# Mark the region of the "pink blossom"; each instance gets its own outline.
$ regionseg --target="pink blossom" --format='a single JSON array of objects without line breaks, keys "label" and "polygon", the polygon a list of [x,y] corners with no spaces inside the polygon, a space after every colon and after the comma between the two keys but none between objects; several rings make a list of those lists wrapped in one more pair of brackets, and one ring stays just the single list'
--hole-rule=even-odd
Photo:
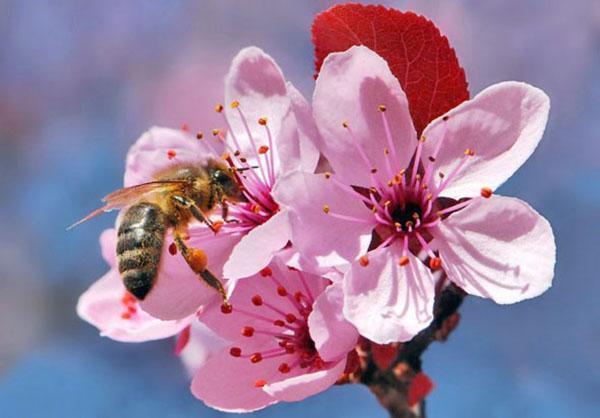
[{"label": "pink blossom", "polygon": [[341,311],[343,293],[340,285],[330,285],[330,280],[286,267],[278,255],[270,265],[257,274],[239,281],[231,299],[231,310],[216,305],[200,315],[200,321],[229,343],[219,352],[214,352],[203,365],[198,368],[191,387],[194,395],[210,406],[223,411],[245,412],[256,410],[280,401],[297,401],[322,391],[334,384],[344,371],[347,355],[355,346],[358,335],[354,327],[343,318]]},{"label": "pink blossom", "polygon": [[331,164],[335,174],[310,174],[299,172],[288,175],[273,192],[277,199],[291,208],[292,240],[304,257],[312,258],[323,267],[352,263],[343,280],[344,316],[357,327],[360,334],[378,343],[409,340],[432,321],[435,290],[434,271],[442,267],[450,280],[471,294],[490,298],[499,303],[511,303],[538,296],[551,286],[555,259],[555,244],[550,224],[529,206],[518,199],[493,195],[493,191],[512,175],[529,157],[542,137],[549,110],[549,99],[543,91],[524,83],[506,82],[493,85],[430,123],[418,141],[412,124],[405,95],[383,59],[365,47],[354,47],[345,52],[332,54],[325,61],[316,84],[313,103],[315,119],[323,139],[320,148]]},{"label": "pink blossom", "polygon": [[[208,254],[208,269],[219,278],[239,278],[255,273],[268,264],[273,254],[288,243],[290,234],[287,213],[271,195],[271,191],[281,176],[298,169],[313,171],[320,155],[312,141],[317,134],[309,104],[291,84],[286,82],[279,68],[270,57],[257,48],[248,48],[241,51],[234,59],[225,82],[225,97],[230,104],[223,113],[226,129],[213,131],[216,138],[165,128],[152,128],[138,139],[128,153],[124,180],[125,188],[154,180],[157,173],[175,165],[186,164],[204,164],[208,158],[219,158],[224,148],[229,154],[228,160],[233,167],[244,170],[238,175],[248,202],[230,205],[230,222],[224,224],[216,235],[205,225],[195,223],[190,226],[188,245],[201,249]],[[156,283],[150,293],[140,304],[143,309],[154,317],[164,320],[174,320],[187,317],[219,296],[214,290],[204,285],[179,255],[170,254],[168,249],[174,238],[168,233],[166,238]],[[222,112],[224,107],[218,106],[217,111]],[[116,251],[114,246],[106,251]]]}]

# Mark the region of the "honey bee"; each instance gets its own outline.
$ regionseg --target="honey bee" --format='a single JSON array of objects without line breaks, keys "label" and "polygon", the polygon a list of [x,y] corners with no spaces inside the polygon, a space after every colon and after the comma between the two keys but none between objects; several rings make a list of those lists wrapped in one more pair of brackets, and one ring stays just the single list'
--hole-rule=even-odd
[{"label": "honey bee", "polygon": [[188,223],[194,219],[207,224],[215,233],[217,229],[208,216],[220,204],[223,219],[227,220],[227,201],[236,202],[244,200],[236,172],[244,169],[235,170],[214,159],[208,159],[206,163],[194,165],[190,164],[177,165],[160,172],[155,176],[156,180],[115,191],[101,200],[106,204],[72,225],[68,229],[72,228],[102,213],[117,209],[125,209],[119,224],[116,249],[119,271],[126,289],[139,300],[144,300],[155,284],[167,228],[173,228],[174,244],[191,269],[209,286],[213,288],[226,300],[226,293],[220,280],[207,269],[207,256],[201,249],[190,247],[185,243]]}]

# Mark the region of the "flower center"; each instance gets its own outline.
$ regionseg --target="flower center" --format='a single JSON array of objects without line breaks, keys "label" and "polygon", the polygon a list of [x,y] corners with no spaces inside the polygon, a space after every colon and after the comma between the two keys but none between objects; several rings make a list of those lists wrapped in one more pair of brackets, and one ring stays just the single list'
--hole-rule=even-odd
[{"label": "flower center", "polygon": [[[248,324],[241,328],[240,333],[244,338],[248,338],[249,348],[244,348],[244,344],[237,345],[230,348],[231,357],[246,359],[252,363],[257,364],[269,359],[281,358],[281,362],[276,362],[274,366],[280,374],[286,374],[295,369],[306,369],[310,372],[324,368],[326,364],[320,357],[309,332],[308,317],[312,311],[314,298],[304,273],[290,268],[290,275],[294,271],[298,274],[297,283],[302,286],[301,290],[292,291],[284,286],[280,280],[275,276],[270,268],[265,268],[260,273],[264,280],[268,280],[272,291],[263,288],[265,293],[257,293],[252,296],[249,301],[232,301],[232,305],[223,305],[221,311],[227,315],[240,315],[248,319]],[[258,387],[262,387],[268,382],[261,379],[254,384]],[[254,351],[257,344],[261,347],[261,351]],[[325,287],[325,281],[319,278]],[[257,343],[256,338],[261,338]]]},{"label": "flower center", "polygon": [[412,202],[408,202],[403,205],[399,205],[394,208],[391,212],[391,218],[395,225],[399,225],[401,230],[404,232],[408,232],[412,228],[416,221],[421,219],[423,212],[420,205],[416,203]]}]

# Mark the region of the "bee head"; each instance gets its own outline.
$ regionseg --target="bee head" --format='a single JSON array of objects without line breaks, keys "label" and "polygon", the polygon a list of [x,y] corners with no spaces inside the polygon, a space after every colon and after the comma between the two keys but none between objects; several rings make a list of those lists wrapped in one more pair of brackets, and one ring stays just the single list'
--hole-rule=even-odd
[{"label": "bee head", "polygon": [[210,171],[210,175],[211,181],[214,185],[218,187],[223,195],[231,200],[240,200],[242,197],[242,195],[233,173],[230,169],[226,168],[215,168]]}]

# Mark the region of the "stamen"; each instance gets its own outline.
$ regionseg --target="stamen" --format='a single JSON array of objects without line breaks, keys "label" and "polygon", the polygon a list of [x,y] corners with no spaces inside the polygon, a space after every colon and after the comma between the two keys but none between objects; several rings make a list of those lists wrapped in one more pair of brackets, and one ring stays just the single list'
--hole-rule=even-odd
[{"label": "stamen", "polygon": [[481,190],[481,196],[485,198],[489,198],[492,196],[493,192],[491,188],[487,187],[483,187]]},{"label": "stamen", "polygon": [[242,351],[241,348],[237,347],[231,347],[230,350],[230,355],[234,357],[239,357],[242,355]]},{"label": "stamen", "polygon": [[364,267],[368,266],[369,262],[368,256],[364,255],[359,258],[359,264],[363,267]]},{"label": "stamen", "polygon": [[429,262],[429,266],[433,271],[440,269],[442,263],[441,258],[437,257],[432,257],[434,258],[430,258]]},{"label": "stamen", "polygon": [[224,108],[222,104],[219,103],[215,105],[215,110],[217,113],[221,113],[222,112]]},{"label": "stamen", "polygon": [[255,388],[260,388],[264,387],[267,383],[265,380],[261,379],[257,380],[256,380],[254,384]]}]

